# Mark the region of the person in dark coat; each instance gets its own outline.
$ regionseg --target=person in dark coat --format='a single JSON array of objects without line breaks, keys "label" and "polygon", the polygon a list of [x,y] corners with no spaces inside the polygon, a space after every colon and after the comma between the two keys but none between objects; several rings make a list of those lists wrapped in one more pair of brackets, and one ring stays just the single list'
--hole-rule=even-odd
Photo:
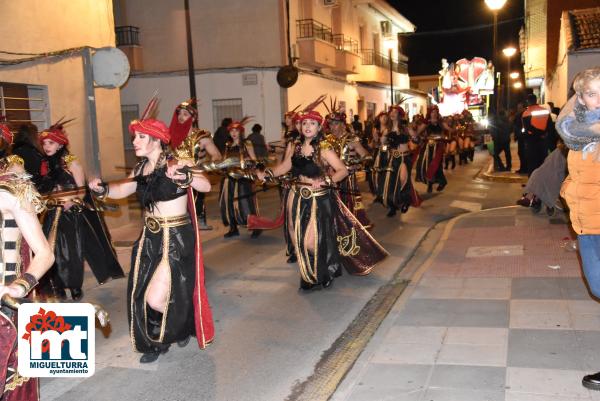
[{"label": "person in dark coat", "polygon": [[254,152],[257,160],[263,160],[268,157],[269,147],[266,143],[264,135],[263,136],[261,132],[263,127],[259,124],[254,124],[252,127],[252,132],[247,138],[247,140],[251,141],[253,146]]},{"label": "person in dark coat", "polygon": [[[505,110],[501,110],[494,119],[493,125],[491,128],[491,133],[494,144],[494,169],[497,171],[510,171],[512,167],[512,162],[510,148],[510,136],[511,128]],[[499,155],[504,152],[506,163],[506,167],[503,163]]]},{"label": "person in dark coat", "polygon": [[548,153],[547,138],[553,129],[553,125],[549,111],[545,108],[537,104],[537,98],[534,94],[530,94],[527,98],[528,105],[522,115],[523,132],[525,143],[525,151],[527,162],[527,172],[529,177],[535,169],[542,165]]},{"label": "person in dark coat", "polygon": [[216,131],[213,137],[213,141],[222,155],[225,151],[227,141],[230,140],[229,132],[227,128],[232,122],[232,118],[223,118],[221,125]]},{"label": "person in dark coat", "polygon": [[523,103],[518,103],[513,123],[513,131],[515,139],[518,145],[518,155],[520,164],[520,168],[515,173],[522,174],[527,174],[527,161],[525,155],[525,136],[523,130],[522,120],[522,116],[524,109]]},{"label": "person in dark coat", "polygon": [[19,156],[23,159],[26,172],[32,176],[31,180],[37,188],[41,179],[40,169],[44,156],[36,145],[37,141],[38,130],[36,126],[30,123],[20,126],[14,140],[12,154]]}]

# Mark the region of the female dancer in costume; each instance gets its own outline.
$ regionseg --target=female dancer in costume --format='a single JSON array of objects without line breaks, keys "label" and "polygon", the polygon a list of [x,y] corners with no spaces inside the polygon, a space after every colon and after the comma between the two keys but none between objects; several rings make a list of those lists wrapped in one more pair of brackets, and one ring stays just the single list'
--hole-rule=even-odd
[{"label": "female dancer in costume", "polygon": [[387,163],[382,169],[383,183],[380,193],[382,197],[383,205],[389,209],[387,216],[392,218],[398,210],[405,214],[412,202],[413,194],[413,189],[411,180],[412,154],[409,144],[411,140],[408,129],[408,123],[406,113],[402,107],[398,105],[390,106],[389,114],[389,118],[391,122],[390,132],[384,136],[386,142],[387,152]]},{"label": "female dancer in costume", "polygon": [[102,197],[120,199],[136,193],[144,211],[144,226],[140,237],[133,246],[131,269],[128,284],[128,316],[132,343],[136,351],[143,353],[140,363],[153,362],[175,342],[182,346],[186,345],[191,335],[195,335],[201,349],[213,340],[214,328],[210,308],[204,285],[204,273],[200,239],[192,193],[192,189],[201,192],[209,192],[212,185],[204,175],[181,174],[179,169],[186,163],[173,159],[169,161],[168,144],[170,140],[168,127],[161,121],[150,118],[132,121],[129,127],[136,155],[142,159],[131,173],[129,180],[106,184],[97,178],[89,183],[90,188]]},{"label": "female dancer in costume", "polygon": [[452,123],[447,125],[452,129],[449,131],[444,131],[445,149],[444,157],[445,161],[444,169],[447,170],[451,162],[451,169],[455,169],[456,163],[456,156],[458,145],[458,140],[457,133],[456,129],[459,123],[458,119],[453,115],[449,121]]},{"label": "female dancer in costume", "polygon": [[[247,178],[235,178],[230,176],[226,176],[222,179],[219,201],[222,219],[224,225],[229,227],[229,231],[223,236],[227,238],[239,236],[238,226],[246,226],[248,215],[258,215],[258,206],[254,189],[253,181]],[[244,125],[250,119],[246,117],[239,122],[235,121],[228,126],[228,131],[231,138],[227,143],[224,158],[238,157],[242,163],[250,160],[255,161],[256,159],[251,142],[244,139]],[[262,230],[252,230],[251,238],[256,238],[261,234]]]},{"label": "female dancer in costume", "polygon": [[330,287],[335,276],[340,276],[342,263],[352,274],[368,274],[377,263],[387,256],[385,250],[372,238],[368,232],[344,205],[335,192],[335,184],[341,182],[348,174],[348,170],[323,135],[321,130],[323,118],[318,112],[311,110],[301,114],[302,128],[302,137],[289,146],[289,150],[284,161],[272,169],[256,173],[260,179],[273,179],[290,172],[295,181],[290,190],[286,206],[286,213],[289,220],[290,235],[298,260],[300,271],[300,289],[308,290],[320,285],[325,288]]},{"label": "female dancer in costume", "polygon": [[391,128],[391,123],[388,114],[385,112],[380,112],[376,118],[373,133],[373,139],[371,147],[375,152],[373,156],[374,160],[370,176],[371,181],[370,185],[374,191],[375,198],[374,202],[383,203],[383,186],[385,178],[384,171],[388,162],[388,147],[386,137]]},{"label": "female dancer in costume", "polygon": [[416,181],[427,184],[427,192],[431,194],[434,183],[438,183],[437,191],[442,191],[447,184],[443,169],[444,142],[443,131],[445,130],[449,131],[452,129],[442,122],[437,106],[432,106],[428,111],[425,122],[417,127],[416,133],[410,133],[414,135],[424,135],[423,139],[425,142],[421,147],[420,153],[417,162]]},{"label": "female dancer in costume", "polygon": [[[82,287],[84,275],[84,259],[88,263],[97,280],[101,284],[112,278],[122,278],[124,274],[111,243],[108,231],[92,197],[83,189],[81,196],[68,200],[56,202],[55,207],[49,209],[43,220],[43,229],[54,252],[55,263],[41,284],[46,287],[40,290],[64,298],[66,289],[70,289],[72,300],[79,300],[83,297]],[[40,167],[41,178],[37,180],[39,191],[52,197],[65,190],[77,190],[85,185],[85,176],[81,165],[75,156],[68,151],[69,141],[63,127],[65,123],[60,121],[38,135],[45,156]]]}]

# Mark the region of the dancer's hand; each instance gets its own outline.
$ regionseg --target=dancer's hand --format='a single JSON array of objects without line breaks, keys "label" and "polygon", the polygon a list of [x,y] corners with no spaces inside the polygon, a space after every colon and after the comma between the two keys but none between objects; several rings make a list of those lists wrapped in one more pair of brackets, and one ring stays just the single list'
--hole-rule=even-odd
[{"label": "dancer's hand", "polygon": [[94,192],[98,193],[102,193],[103,192],[105,188],[103,184],[103,181],[99,178],[94,178],[88,182],[88,187]]}]

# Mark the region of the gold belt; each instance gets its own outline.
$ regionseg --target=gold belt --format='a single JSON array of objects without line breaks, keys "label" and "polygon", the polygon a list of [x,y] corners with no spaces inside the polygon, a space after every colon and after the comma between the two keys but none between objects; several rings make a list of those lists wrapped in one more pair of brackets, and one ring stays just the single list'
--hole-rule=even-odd
[{"label": "gold belt", "polygon": [[409,150],[403,151],[395,150],[392,152],[392,156],[395,158],[401,157],[403,156],[407,156],[411,154],[411,151]]},{"label": "gold belt", "polygon": [[191,223],[191,218],[187,215],[173,216],[163,217],[149,216],[145,216],[145,225],[148,230],[153,233],[158,233],[163,228],[182,226]]},{"label": "gold belt", "polygon": [[304,186],[300,186],[294,185],[293,188],[294,192],[299,193],[301,197],[305,199],[309,199],[312,197],[318,197],[326,195],[328,193],[328,189],[314,189],[310,187]]}]

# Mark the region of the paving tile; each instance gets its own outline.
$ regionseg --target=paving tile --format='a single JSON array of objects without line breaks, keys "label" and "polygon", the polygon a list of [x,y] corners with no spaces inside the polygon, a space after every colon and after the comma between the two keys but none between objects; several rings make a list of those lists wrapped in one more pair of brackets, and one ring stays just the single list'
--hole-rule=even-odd
[{"label": "paving tile", "polygon": [[501,300],[506,300],[510,299],[510,288],[464,288],[460,294],[459,298],[464,299],[478,299]]},{"label": "paving tile", "polygon": [[505,367],[507,358],[507,345],[475,345],[453,344],[444,344],[441,349],[437,358],[437,364],[458,365],[485,366],[494,366]]},{"label": "paving tile", "polygon": [[486,199],[488,194],[484,192],[474,191],[462,191],[457,194],[458,197],[463,197],[479,199]]},{"label": "paving tile", "polygon": [[540,277],[524,277],[522,278],[517,278],[513,279],[511,297],[513,299],[562,299],[563,297],[558,278]]},{"label": "paving tile", "polygon": [[510,289],[512,284],[510,278],[464,278],[464,289],[475,289],[477,288],[482,289]]},{"label": "paving tile", "polygon": [[523,245],[502,245],[498,246],[472,246],[468,248],[466,254],[466,258],[478,258],[501,257],[519,256],[523,255]]},{"label": "paving tile", "polygon": [[550,312],[546,313],[511,313],[510,318],[510,323],[509,327],[512,329],[519,329],[562,330],[573,329],[573,323],[571,316],[568,312],[557,312],[553,313]]},{"label": "paving tile", "polygon": [[433,388],[429,388],[425,394],[425,397],[421,400],[432,401],[458,401],[456,400],[465,401],[505,401],[505,395],[504,391],[495,392],[483,391],[476,391],[464,389],[449,389],[445,388],[441,389]]},{"label": "paving tile", "polygon": [[504,390],[505,384],[506,369],[502,367],[472,366],[444,365],[434,365],[434,367],[429,386],[433,388],[445,388],[471,390],[490,391],[495,392]]},{"label": "paving tile", "polygon": [[515,222],[514,216],[503,216],[483,217],[479,217],[475,215],[475,216],[462,219],[456,223],[455,227],[458,228],[490,227],[501,227],[506,226],[510,227],[514,226]]},{"label": "paving tile", "polygon": [[381,364],[373,363],[368,365],[364,373],[357,386],[361,386],[365,389],[375,389],[392,388],[398,390],[404,390],[404,392],[413,391],[418,391],[424,389],[432,367],[427,365],[389,364]]},{"label": "paving tile", "polygon": [[473,212],[477,212],[481,210],[482,208],[482,204],[480,203],[455,200],[451,202],[449,206],[452,207],[467,210]]},{"label": "paving tile", "polygon": [[421,326],[437,326],[448,327],[452,326],[461,327],[508,327],[508,302],[497,300],[442,300],[420,299],[410,299],[396,321],[396,325]]},{"label": "paving tile", "polygon": [[595,351],[600,343],[600,331],[575,331],[575,335],[577,339],[579,353],[582,355],[583,363],[583,369],[588,370],[591,372],[595,372],[600,371],[600,354]]},{"label": "paving tile", "polygon": [[371,361],[372,363],[385,364],[418,364],[431,365],[435,363],[437,356],[442,345],[440,344],[411,344],[394,343],[390,344],[384,344],[380,345],[373,355]]},{"label": "paving tile", "polygon": [[600,331],[600,316],[595,314],[571,314],[571,325],[574,330],[579,330]]},{"label": "paving tile", "polygon": [[509,334],[507,366],[512,367],[534,368],[539,369],[548,369],[579,370],[583,368],[584,362],[577,339],[575,332],[570,330],[532,330],[510,329]]},{"label": "paving tile", "polygon": [[600,303],[592,300],[567,300],[567,306],[569,310],[572,314],[587,314],[600,315]]},{"label": "paving tile", "polygon": [[552,313],[556,312],[567,313],[569,312],[568,302],[565,300],[557,300],[550,299],[546,300],[510,300],[510,309],[511,313]]},{"label": "paving tile", "polygon": [[460,278],[453,278],[449,277],[445,278],[428,275],[426,275],[419,281],[418,285],[419,287],[442,288],[462,288],[464,285],[464,279]]},{"label": "paving tile", "polygon": [[448,327],[444,340],[444,344],[455,344],[478,345],[506,345],[508,340],[508,329],[504,328],[487,328],[465,327]]},{"label": "paving tile", "polygon": [[591,295],[586,287],[585,282],[583,278],[577,277],[572,278],[561,278],[559,279],[564,298],[569,299],[578,300],[576,299],[586,300],[590,299]]},{"label": "paving tile", "polygon": [[396,388],[366,388],[363,386],[355,386],[350,396],[344,401],[421,401],[425,390],[405,392]]},{"label": "paving tile", "polygon": [[441,299],[447,299],[460,298],[463,292],[463,288],[444,288],[430,287],[418,286],[414,291],[411,298],[418,298]]},{"label": "paving tile", "polygon": [[442,344],[444,338],[448,329],[441,327],[422,327],[400,326],[394,325],[389,330],[383,340],[383,343],[388,344],[394,343],[417,344]]},{"label": "paving tile", "polygon": [[507,391],[505,397],[505,401],[593,401],[593,399],[588,396],[583,398],[577,397],[566,397],[553,395],[543,394],[534,394],[518,393]]},{"label": "paving tile", "polygon": [[[549,396],[557,396],[586,399],[590,399],[589,391],[580,385],[584,372],[573,370],[539,369],[508,367],[506,384],[507,388],[507,393],[512,393],[513,399],[520,400],[522,398],[513,398],[520,393],[525,393]],[[549,401],[553,398],[547,398],[543,401]]]}]

